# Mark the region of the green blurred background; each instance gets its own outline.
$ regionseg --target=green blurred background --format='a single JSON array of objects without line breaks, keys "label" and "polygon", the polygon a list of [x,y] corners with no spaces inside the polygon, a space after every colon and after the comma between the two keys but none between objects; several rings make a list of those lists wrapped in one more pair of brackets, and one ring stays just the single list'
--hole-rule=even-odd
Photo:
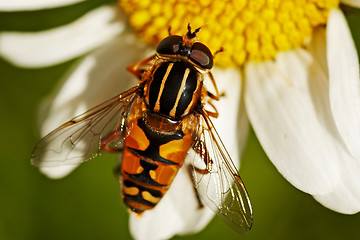
[{"label": "green blurred background", "polygon": [[[60,180],[49,180],[38,172],[29,162],[32,150],[39,138],[36,132],[36,113],[39,102],[54,88],[63,74],[68,70],[75,60],[46,69],[19,69],[0,59],[0,74],[1,84],[0,105],[1,112],[0,125],[0,239],[9,240],[26,239],[131,239],[128,229],[128,213],[122,202],[113,170],[116,164],[115,156],[109,155],[103,156],[83,164],[69,176]],[[248,235],[237,235],[217,217],[199,234],[183,237],[175,237],[175,239],[289,239],[359,239],[360,215],[347,216],[330,211],[316,202],[312,197],[297,190],[282,177],[267,158],[252,131],[242,162],[241,173],[252,200],[254,211],[254,223],[253,228]],[[27,31],[42,30],[71,22],[91,9],[110,1],[91,0],[69,7],[33,12],[0,13],[0,31],[9,30]],[[356,42],[360,50],[360,29],[356,26],[360,25],[360,13],[350,11],[348,18]]]}]

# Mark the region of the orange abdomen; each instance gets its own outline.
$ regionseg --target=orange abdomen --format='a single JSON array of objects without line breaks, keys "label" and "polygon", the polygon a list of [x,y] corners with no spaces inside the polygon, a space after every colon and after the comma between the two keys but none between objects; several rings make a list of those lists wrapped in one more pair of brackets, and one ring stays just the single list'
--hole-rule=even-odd
[{"label": "orange abdomen", "polygon": [[184,161],[188,151],[192,144],[193,140],[190,133],[185,133],[180,129],[174,129],[170,131],[164,131],[160,129],[156,129],[151,126],[143,116],[130,121],[128,124],[129,128],[129,133],[125,140],[125,146],[123,156],[121,172],[122,176],[122,181],[123,197],[124,201],[131,210],[137,213],[153,208],[165,194]]}]

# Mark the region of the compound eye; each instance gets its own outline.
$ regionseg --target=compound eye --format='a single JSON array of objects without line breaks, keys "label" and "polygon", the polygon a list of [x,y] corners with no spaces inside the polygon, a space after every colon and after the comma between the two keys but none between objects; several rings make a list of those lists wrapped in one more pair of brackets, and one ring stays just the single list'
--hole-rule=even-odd
[{"label": "compound eye", "polygon": [[203,68],[207,69],[211,69],[213,66],[213,56],[211,52],[208,47],[203,44],[199,42],[195,42],[192,46],[192,48],[191,53],[189,58],[195,63],[202,67]]},{"label": "compound eye", "polygon": [[182,44],[182,37],[177,35],[174,35],[167,37],[160,42],[157,47],[156,50],[158,53],[163,54],[173,55],[178,53]]}]

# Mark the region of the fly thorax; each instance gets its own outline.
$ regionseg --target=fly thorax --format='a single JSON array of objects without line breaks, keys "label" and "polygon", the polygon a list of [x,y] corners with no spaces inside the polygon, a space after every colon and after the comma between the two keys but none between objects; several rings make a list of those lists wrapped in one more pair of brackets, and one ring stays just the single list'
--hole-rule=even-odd
[{"label": "fly thorax", "polygon": [[145,101],[150,111],[177,120],[192,112],[196,105],[199,99],[202,85],[200,73],[192,67],[186,62],[179,61],[177,62],[163,62],[153,71],[153,77],[145,94]]}]

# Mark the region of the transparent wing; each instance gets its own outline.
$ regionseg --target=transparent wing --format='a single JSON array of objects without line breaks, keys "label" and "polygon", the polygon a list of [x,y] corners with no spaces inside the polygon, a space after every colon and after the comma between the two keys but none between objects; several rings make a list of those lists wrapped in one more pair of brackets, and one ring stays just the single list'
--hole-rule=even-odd
[{"label": "transparent wing", "polygon": [[195,187],[202,201],[219,216],[230,226],[235,230],[242,233],[248,232],[251,228],[253,219],[252,208],[248,194],[235,166],[229,154],[225,148],[207,113],[203,112],[200,116],[200,122],[197,135],[198,136],[193,147],[198,154],[194,157],[194,161],[192,167],[192,173]]},{"label": "transparent wing", "polygon": [[76,165],[99,155],[104,145],[104,141],[110,137],[111,140],[122,140],[125,130],[125,121],[128,110],[132,103],[139,95],[139,85],[119,95],[114,97],[67,122],[51,132],[39,141],[33,152],[31,161],[34,166],[41,167],[53,167],[67,165]]}]

